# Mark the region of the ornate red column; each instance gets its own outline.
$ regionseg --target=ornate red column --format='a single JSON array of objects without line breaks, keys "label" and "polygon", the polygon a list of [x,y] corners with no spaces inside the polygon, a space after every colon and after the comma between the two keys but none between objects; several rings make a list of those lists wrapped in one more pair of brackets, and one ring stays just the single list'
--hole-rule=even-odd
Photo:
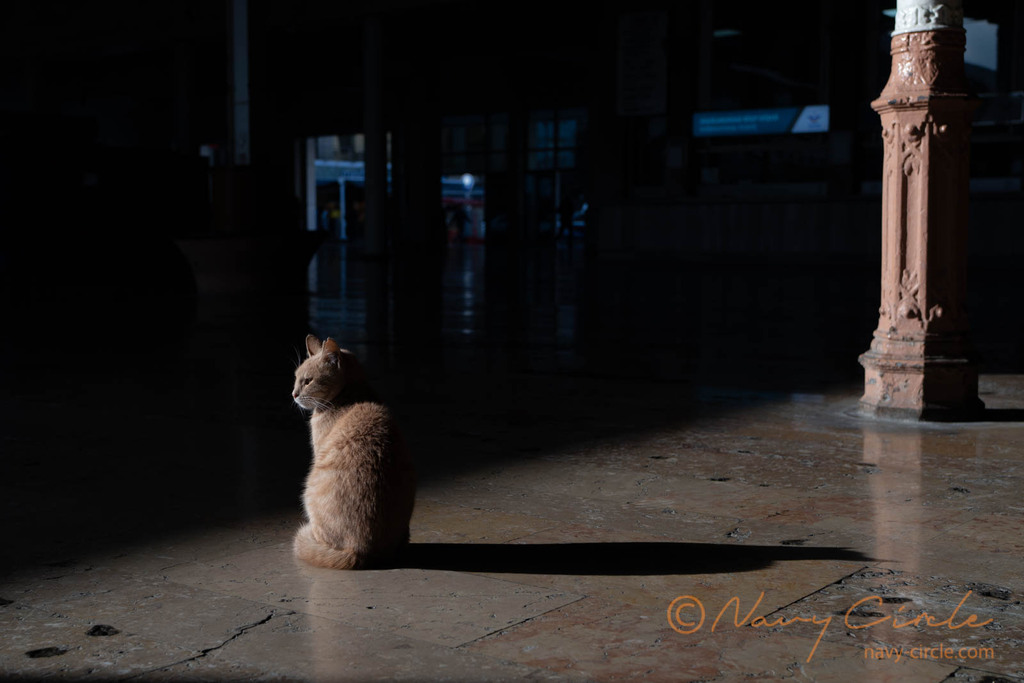
[{"label": "ornate red column", "polygon": [[964,70],[965,35],[960,1],[899,0],[891,45],[892,65],[889,79],[880,97],[871,105],[881,117],[884,144],[882,234],[882,290],[879,322],[870,349],[859,358],[865,369],[865,391],[860,405],[870,415],[917,420],[968,418],[984,409],[978,397],[978,375],[971,348],[966,306],[966,283],[969,135],[976,101],[969,95]]}]

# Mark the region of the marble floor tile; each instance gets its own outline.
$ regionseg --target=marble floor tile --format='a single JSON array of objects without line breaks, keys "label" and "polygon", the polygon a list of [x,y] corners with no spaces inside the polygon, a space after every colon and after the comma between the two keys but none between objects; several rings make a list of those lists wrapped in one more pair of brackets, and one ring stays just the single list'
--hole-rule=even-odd
[{"label": "marble floor tile", "polygon": [[192,657],[193,652],[120,629],[104,628],[110,624],[99,624],[61,614],[17,604],[9,604],[0,608],[0,677],[9,680],[17,677],[26,679],[107,680],[138,675]]},{"label": "marble floor tile", "polygon": [[248,524],[239,524],[234,528],[223,526],[211,527],[165,535],[155,540],[134,544],[127,544],[102,554],[95,554],[85,557],[89,562],[116,566],[123,571],[146,573],[158,573],[162,570],[184,562],[211,561],[253,549],[289,541],[300,524],[300,518],[297,510],[295,515],[283,515],[272,522],[268,520],[255,520]]},{"label": "marble floor tile", "polygon": [[[571,673],[592,680],[708,681],[775,680],[817,681],[918,681],[926,683],[940,680],[956,668],[929,662],[902,663],[898,666],[863,658],[862,648],[826,641],[816,646],[816,638],[767,631],[750,627],[719,626],[712,630],[713,613],[698,630],[679,634],[667,623],[666,614],[641,614],[601,598],[588,598],[470,644],[465,649],[553,671]],[[688,629],[701,622],[689,621]]]},{"label": "marble floor tile", "polygon": [[531,678],[543,680],[535,668],[460,649],[455,649],[394,633],[383,633],[379,630],[340,623],[334,620],[307,614],[283,614],[231,641],[200,659],[164,669],[153,678],[201,678],[205,675],[218,676],[221,669],[235,675],[254,671],[257,679],[273,678],[276,672],[286,672],[288,680],[337,681],[394,680],[399,681],[514,681]]},{"label": "marble floor tile", "polygon": [[1012,679],[992,673],[993,672],[967,667],[960,667],[941,683],[1016,683],[1017,679]]},{"label": "marble floor tile", "polygon": [[0,581],[0,598],[22,605],[38,606],[59,601],[102,594],[118,589],[135,587],[148,578],[121,571],[108,565],[95,565],[85,560],[54,563],[37,567],[28,567],[16,573],[12,573]]},{"label": "marble floor tile", "polygon": [[171,644],[188,651],[198,651],[215,646],[229,638],[239,629],[267,618],[278,606],[273,607],[225,594],[168,581],[160,577],[139,576],[108,569],[97,569],[59,578],[21,592],[7,593],[15,596],[13,606],[25,605],[60,618],[74,619],[83,623],[109,625],[124,633]]},{"label": "marble floor tile", "polygon": [[[970,581],[966,582],[935,576],[922,576],[896,571],[871,569],[854,574],[768,616],[768,622],[832,618],[822,639],[837,643],[855,643],[881,660],[894,660],[897,655],[906,660],[930,660],[957,666],[975,667],[1017,678],[1024,677],[1024,660],[1019,647],[1024,640],[1024,611],[1019,596],[1013,589]],[[817,627],[799,621],[770,630],[784,630],[808,637]]]},{"label": "marble floor tile", "polygon": [[416,503],[410,528],[413,543],[453,543],[475,541],[499,543],[542,531],[557,525],[555,521],[540,516],[502,513],[477,507],[450,504],[428,498],[419,498]]},{"label": "marble floor tile", "polygon": [[349,624],[391,632],[453,647],[576,600],[580,597],[557,589],[451,571],[400,569],[347,572],[308,567],[293,559],[290,545],[280,545],[234,556],[215,563],[192,563],[176,566],[165,572],[169,581],[251,600],[265,605],[324,617]]},{"label": "marble floor tile", "polygon": [[974,515],[968,522],[953,525],[945,532],[936,536],[923,546],[917,558],[907,558],[899,564],[879,563],[882,567],[911,570],[922,573],[931,573],[966,581],[972,581],[1011,586],[1021,586],[1021,559],[1024,555],[1021,540],[1021,530],[1024,525],[1024,517],[1019,513],[1001,514]]},{"label": "marble floor tile", "polygon": [[482,486],[471,483],[463,482],[459,484],[452,484],[444,494],[425,492],[421,497],[428,500],[445,501],[461,506],[493,513],[517,515],[528,512],[559,523],[582,524],[597,528],[632,530],[685,539],[690,527],[722,527],[738,523],[740,518],[726,515],[715,515],[685,508],[677,510],[678,498],[639,497],[632,500],[599,499],[586,497],[568,497],[556,491],[540,491],[517,487],[516,483],[500,486]]}]

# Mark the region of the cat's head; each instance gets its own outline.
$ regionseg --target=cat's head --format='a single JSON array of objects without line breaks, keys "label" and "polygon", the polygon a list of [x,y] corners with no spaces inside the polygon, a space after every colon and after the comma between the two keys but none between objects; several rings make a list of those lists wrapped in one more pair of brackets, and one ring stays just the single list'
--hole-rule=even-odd
[{"label": "cat's head", "polygon": [[362,369],[352,352],[340,348],[331,337],[322,342],[312,334],[306,337],[307,359],[299,365],[295,372],[295,381],[292,394],[295,403],[305,410],[313,410],[319,407],[326,408],[346,387],[363,380]]}]

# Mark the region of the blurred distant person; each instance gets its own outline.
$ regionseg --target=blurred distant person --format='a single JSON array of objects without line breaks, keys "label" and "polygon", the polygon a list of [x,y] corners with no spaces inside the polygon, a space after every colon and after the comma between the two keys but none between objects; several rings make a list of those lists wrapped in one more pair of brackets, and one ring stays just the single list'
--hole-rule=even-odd
[{"label": "blurred distant person", "polygon": [[466,226],[469,222],[470,218],[467,213],[465,205],[457,204],[453,208],[452,215],[449,224],[450,233],[453,233],[454,241],[462,242],[465,237],[465,230]]},{"label": "blurred distant person", "polygon": [[566,194],[562,201],[560,208],[560,223],[557,235],[558,239],[567,234],[570,240],[572,239],[575,219],[577,215],[581,213],[586,205],[582,192],[579,188],[574,188],[571,192]]}]

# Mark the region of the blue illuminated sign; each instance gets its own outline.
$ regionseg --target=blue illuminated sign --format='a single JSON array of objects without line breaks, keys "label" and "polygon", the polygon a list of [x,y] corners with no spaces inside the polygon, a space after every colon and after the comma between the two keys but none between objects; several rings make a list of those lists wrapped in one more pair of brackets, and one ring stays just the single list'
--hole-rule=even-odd
[{"label": "blue illuminated sign", "polygon": [[829,131],[829,105],[812,105],[804,107],[708,112],[695,113],[693,117],[693,136],[700,137],[789,134],[825,132]]}]

